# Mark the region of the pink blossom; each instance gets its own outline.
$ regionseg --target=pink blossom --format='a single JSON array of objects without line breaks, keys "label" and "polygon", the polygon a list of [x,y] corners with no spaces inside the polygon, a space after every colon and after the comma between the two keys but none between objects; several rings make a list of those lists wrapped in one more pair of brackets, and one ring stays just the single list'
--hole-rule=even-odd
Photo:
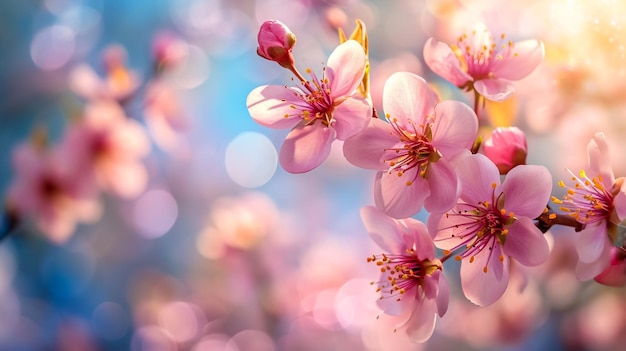
[{"label": "pink blossom", "polygon": [[389,217],[373,206],[367,206],[361,209],[361,218],[367,230],[371,237],[385,253],[368,257],[368,262],[373,262],[380,267],[381,274],[380,279],[376,284],[381,295],[377,305],[387,314],[395,316],[403,316],[405,321],[402,327],[415,342],[424,342],[429,339],[433,332],[436,320],[436,315],[443,316],[447,310],[449,298],[449,292],[447,282],[442,273],[442,262],[434,257],[434,246],[432,238],[425,225],[421,222],[412,218],[396,219]]},{"label": "pink blossom", "polygon": [[506,289],[509,279],[509,268],[511,257],[524,266],[535,266],[544,262],[548,257],[549,248],[546,240],[539,229],[534,225],[533,220],[543,212],[550,197],[551,187],[551,175],[545,167],[532,165],[517,166],[510,171],[501,185],[500,175],[495,165],[485,155],[477,154],[465,157],[459,160],[461,191],[460,200],[453,209],[443,215],[431,215],[428,222],[430,230],[437,233],[435,237],[435,244],[450,254],[462,250],[455,258],[461,261],[461,276],[462,286],[465,296],[474,303],[481,306],[489,305],[499,299]]},{"label": "pink blossom", "polygon": [[138,122],[127,118],[119,105],[112,102],[99,102],[88,105],[82,119],[70,126],[59,146],[59,151],[63,157],[73,162],[73,170],[77,177],[82,177],[85,181],[94,183],[104,190],[119,196],[130,198],[139,195],[144,189],[147,183],[147,172],[140,159],[148,154],[150,147],[149,141],[143,129]]},{"label": "pink blossom", "polygon": [[609,286],[621,287],[626,285],[626,249],[623,247],[612,247],[610,253],[610,264],[598,275],[593,279],[598,283]]},{"label": "pink blossom", "polygon": [[611,164],[608,143],[603,133],[596,133],[587,147],[591,179],[584,170],[577,176],[570,171],[572,179],[576,184],[572,187],[567,187],[564,182],[558,182],[561,187],[567,188],[567,193],[562,200],[553,197],[552,201],[560,205],[560,209],[573,217],[585,226],[578,236],[577,249],[579,260],[576,270],[577,277],[582,280],[588,280],[600,274],[610,263],[610,250],[617,237],[617,226],[626,216],[626,187],[622,178],[616,179]]},{"label": "pink blossom", "polygon": [[344,154],[348,161],[359,167],[378,170],[375,181],[375,204],[387,214],[396,218],[405,218],[417,213],[423,206],[430,212],[442,213],[451,208],[458,198],[457,174],[450,160],[470,148],[476,137],[478,126],[476,114],[466,105],[456,101],[448,101],[440,102],[437,95],[420,76],[405,71],[391,75],[384,86],[383,103],[388,123],[378,118],[371,118],[368,126],[364,131],[345,141],[344,146]]},{"label": "pink blossom", "polygon": [[185,106],[174,89],[160,79],[153,79],[145,86],[144,107],[144,120],[153,141],[161,148],[169,152],[179,155],[188,155],[190,151],[190,146],[185,134],[191,128],[191,122],[184,107]]},{"label": "pink blossom", "polygon": [[332,143],[335,139],[344,140],[361,131],[367,124],[372,112],[369,103],[355,91],[362,79],[365,68],[365,56],[363,48],[355,40],[349,40],[337,47],[329,57],[328,67],[324,69],[321,79],[311,72],[311,81],[302,81],[303,89],[283,86],[269,85],[256,88],[248,95],[247,105],[252,118],[261,125],[276,129],[293,128],[280,149],[280,162],[284,169],[292,173],[304,173],[319,166],[329,155]]},{"label": "pink blossom", "polygon": [[175,66],[187,58],[188,52],[188,47],[186,42],[181,38],[170,32],[162,32],[157,34],[153,40],[152,47],[152,52],[156,66],[156,68],[160,70]]},{"label": "pink blossom", "polygon": [[69,83],[72,90],[78,95],[88,100],[98,100],[103,99],[121,101],[126,99],[137,90],[140,84],[140,80],[138,74],[130,70],[126,66],[127,53],[125,49],[118,45],[112,45],[104,51],[102,57],[104,69],[104,77],[100,77],[92,67],[86,64],[80,64],[73,68],[69,77]]},{"label": "pink blossom", "polygon": [[292,49],[296,42],[296,37],[285,24],[276,20],[270,20],[263,23],[259,29],[257,54],[262,57],[271,61],[275,61],[280,65],[286,68],[290,68],[294,66],[294,59],[292,53]]},{"label": "pink blossom", "polygon": [[489,100],[503,101],[515,91],[514,87],[510,81],[520,80],[528,75],[539,65],[544,55],[543,43],[537,40],[526,40],[518,42],[509,41],[505,42],[505,34],[500,35],[501,42],[497,42],[484,24],[480,23],[473,28],[471,35],[464,34],[460,35],[455,45],[448,45],[440,42],[433,38],[428,39],[424,47],[424,58],[426,63],[434,72],[458,87],[474,90]]},{"label": "pink blossom", "polygon": [[69,165],[67,159],[63,157],[55,150],[50,150],[39,148],[30,143],[17,147],[13,153],[14,180],[8,191],[7,198],[8,206],[17,213],[18,218],[23,219],[29,218],[33,220],[37,228],[52,241],[60,244],[66,242],[71,236],[79,222],[87,222],[97,220],[101,214],[101,207],[96,197],[98,190],[79,180]]},{"label": "pink blossom", "polygon": [[515,166],[526,164],[527,148],[527,143],[525,135],[523,131],[516,127],[499,127],[492,131],[491,135],[483,144],[483,152],[490,160],[496,164],[501,174],[506,174]]}]

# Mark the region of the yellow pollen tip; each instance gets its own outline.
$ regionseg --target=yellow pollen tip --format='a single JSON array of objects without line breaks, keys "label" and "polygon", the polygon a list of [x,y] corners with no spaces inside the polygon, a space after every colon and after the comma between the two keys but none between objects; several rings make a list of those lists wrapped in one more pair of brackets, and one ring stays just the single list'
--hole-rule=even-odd
[{"label": "yellow pollen tip", "polygon": [[551,214],[547,217],[551,220],[553,220],[557,218],[557,215],[553,213]]},{"label": "yellow pollen tip", "polygon": [[559,186],[561,187],[565,187],[565,185],[563,181],[561,179],[558,183]]},{"label": "yellow pollen tip", "polygon": [[491,185],[494,190],[497,186],[497,185],[494,181]]},{"label": "yellow pollen tip", "polygon": [[488,270],[487,266],[484,266],[483,271],[485,273],[489,272],[488,271]]},{"label": "yellow pollen tip", "polygon": [[559,199],[554,196],[551,197],[552,202],[556,203],[557,204],[561,204],[563,203],[562,200]]},{"label": "yellow pollen tip", "polygon": [[506,210],[505,209],[501,209],[500,211],[501,215],[505,215],[506,214]]},{"label": "yellow pollen tip", "polygon": [[313,71],[309,68],[305,68],[307,69],[305,70],[307,74],[309,74]]},{"label": "yellow pollen tip", "polygon": [[469,262],[472,263],[474,262],[475,258],[474,256],[471,256]]},{"label": "yellow pollen tip", "polygon": [[502,263],[504,261],[504,257],[505,256],[501,255],[500,254],[499,259]]},{"label": "yellow pollen tip", "polygon": [[580,177],[585,178],[587,177],[585,171],[583,170],[581,170],[579,174],[580,174]]},{"label": "yellow pollen tip", "polygon": [[410,186],[414,183],[411,181],[407,181],[406,184],[408,186]]},{"label": "yellow pollen tip", "polygon": [[456,261],[461,261],[462,259],[463,258],[459,255],[455,256],[455,258]]}]

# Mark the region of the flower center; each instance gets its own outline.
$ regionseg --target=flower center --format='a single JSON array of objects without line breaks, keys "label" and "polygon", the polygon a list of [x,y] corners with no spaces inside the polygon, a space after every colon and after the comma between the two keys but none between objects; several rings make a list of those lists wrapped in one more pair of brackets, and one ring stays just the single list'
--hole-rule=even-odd
[{"label": "flower center", "polygon": [[[308,126],[320,121],[326,126],[330,126],[333,121],[333,111],[335,106],[341,103],[341,101],[335,101],[331,95],[330,83],[326,75],[326,68],[324,66],[321,80],[309,69],[305,71],[311,75],[311,80],[301,82],[304,89],[302,93],[296,93],[297,97],[304,103],[298,105],[290,104],[290,108],[296,110],[295,114],[302,118]],[[283,116],[286,118],[292,115],[286,114]]]},{"label": "flower center", "polygon": [[406,254],[389,254],[373,255],[367,258],[367,262],[373,262],[379,267],[382,274],[381,280],[377,282],[371,282],[372,285],[377,284],[377,292],[381,292],[381,299],[393,297],[398,301],[402,298],[399,296],[404,294],[415,286],[422,286],[426,275],[430,275],[438,269],[442,269],[442,263],[438,260],[431,261],[427,259],[421,260],[416,256],[414,249],[407,249]]},{"label": "flower center", "polygon": [[396,147],[385,149],[389,156],[385,161],[389,166],[388,173],[396,172],[399,177],[404,175],[408,170],[417,169],[412,179],[407,180],[406,185],[408,186],[412,185],[417,176],[425,177],[430,162],[436,162],[441,156],[436,150],[431,142],[432,138],[431,121],[418,126],[409,121],[411,129],[410,131],[399,125],[396,118],[392,118],[387,114],[386,116],[394,132],[399,138],[400,143]]},{"label": "flower center", "polygon": [[[492,183],[492,193],[490,201],[483,201],[476,204],[457,204],[454,212],[445,213],[446,218],[454,217],[453,225],[443,229],[451,229],[451,237],[438,240],[456,239],[461,241],[456,246],[446,252],[446,255],[458,250],[464,250],[454,258],[460,260],[469,257],[469,263],[473,262],[476,254],[486,249],[490,250],[487,262],[491,259],[491,254],[495,245],[504,245],[508,231],[507,226],[513,223],[516,219],[512,212],[507,212],[504,208],[504,193],[500,193],[497,197],[494,192],[498,184]],[[498,258],[502,262],[504,258],[501,254]],[[482,271],[487,272],[487,264]]]},{"label": "flower center", "polygon": [[561,200],[553,196],[552,201],[557,204],[561,205],[560,209],[576,219],[580,223],[587,224],[609,219],[612,210],[613,194],[603,186],[601,176],[589,179],[584,171],[580,172],[579,178],[570,171],[572,181],[575,182],[574,187],[567,187],[563,181],[559,181],[559,186],[567,188],[567,192]]},{"label": "flower center", "polygon": [[[471,33],[471,38],[465,33],[458,37],[456,45],[452,45],[452,49],[461,64],[461,68],[476,80],[489,78],[493,75],[491,71],[494,61],[500,60],[509,55],[514,46],[513,42],[509,40],[505,43],[504,40],[507,35],[501,34],[499,43],[495,42],[493,36],[488,32],[486,28],[483,28],[484,33],[478,33],[476,29]],[[481,37],[476,38],[477,35]],[[517,56],[517,54],[512,55]]]}]

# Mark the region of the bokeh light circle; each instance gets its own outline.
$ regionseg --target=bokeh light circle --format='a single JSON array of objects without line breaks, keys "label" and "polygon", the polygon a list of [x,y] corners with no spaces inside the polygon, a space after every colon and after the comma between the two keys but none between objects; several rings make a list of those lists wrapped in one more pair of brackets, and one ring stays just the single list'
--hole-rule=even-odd
[{"label": "bokeh light circle", "polygon": [[36,34],[31,43],[30,50],[31,58],[37,67],[43,70],[54,70],[60,68],[69,62],[75,51],[75,33],[69,27],[60,25],[52,25],[41,30]]},{"label": "bokeh light circle", "polygon": [[169,231],[177,220],[178,214],[178,205],[176,201],[170,193],[164,190],[156,189],[148,191],[137,200],[133,209],[133,225],[140,235],[147,238],[157,238],[163,235]]},{"label": "bokeh light circle", "polygon": [[115,340],[119,339],[125,335],[129,329],[130,323],[128,314],[120,304],[114,302],[106,301],[97,306],[92,313],[91,325],[94,333],[101,338],[107,340]]},{"label": "bokeh light circle", "polygon": [[225,157],[225,164],[227,173],[234,182],[243,187],[250,188],[255,188],[263,185],[269,181],[275,173],[278,161],[277,152],[271,141],[265,136],[259,133],[253,132],[244,132],[231,141],[226,150]]}]

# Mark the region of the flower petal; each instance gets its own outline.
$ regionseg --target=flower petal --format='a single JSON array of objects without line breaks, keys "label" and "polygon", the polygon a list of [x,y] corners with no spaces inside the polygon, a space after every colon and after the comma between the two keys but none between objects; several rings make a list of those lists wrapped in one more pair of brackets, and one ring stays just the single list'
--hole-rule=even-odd
[{"label": "flower petal", "polygon": [[464,204],[457,204],[452,210],[445,215],[431,214],[428,219],[427,224],[429,231],[434,234],[434,240],[436,247],[445,250],[451,250],[463,242],[462,234],[466,232],[468,221],[465,216],[454,215],[454,213],[462,212],[469,208],[471,211],[473,208]]},{"label": "flower petal", "polygon": [[[506,289],[509,278],[509,260],[508,256],[504,255],[504,260],[500,261],[498,258],[501,253],[500,245],[495,245],[492,251],[484,250],[479,253],[475,256],[475,261],[471,263],[466,259],[462,262],[460,271],[463,291],[466,297],[473,303],[480,306],[486,306],[492,304],[500,298]],[[484,267],[487,267],[487,272],[484,271]]]},{"label": "flower petal", "polygon": [[425,209],[431,213],[442,213],[447,211],[453,207],[459,198],[459,191],[457,174],[453,166],[446,159],[441,159],[436,162],[430,164],[426,178],[427,178],[430,191],[430,195],[425,200],[424,205]]},{"label": "flower petal", "polygon": [[425,259],[434,260],[434,245],[433,240],[425,224],[419,220],[409,217],[409,218],[397,220],[406,228],[406,232],[411,233],[412,237],[407,247],[415,246],[415,254],[420,259]]},{"label": "flower petal", "polygon": [[588,144],[587,148],[588,154],[588,159],[590,167],[590,176],[594,177],[601,176],[602,178],[602,183],[605,188],[610,190],[615,182],[614,174],[611,163],[610,154],[608,143],[603,133],[600,132],[595,134],[592,140]]},{"label": "flower petal", "polygon": [[617,216],[620,221],[624,220],[626,217],[626,181],[624,181],[621,186],[619,192],[614,196],[613,203],[614,210]]},{"label": "flower petal", "polygon": [[333,114],[334,122],[332,126],[336,131],[338,140],[344,140],[362,131],[367,126],[372,114],[372,107],[367,101],[359,96],[355,95],[345,100],[334,109]]},{"label": "flower petal", "polygon": [[[403,176],[399,176],[395,173],[390,173],[386,171],[379,171],[376,176],[374,193],[376,205],[387,214],[396,218],[405,218],[414,215],[422,208],[424,200],[430,193],[427,181],[420,176],[414,177],[414,172],[406,172]],[[407,187],[407,179],[415,179],[411,185]]]},{"label": "flower petal", "polygon": [[495,61],[492,71],[495,77],[511,80],[519,80],[529,75],[541,62],[544,56],[544,48],[543,43],[537,40],[532,39],[518,42],[500,52],[502,59]]},{"label": "flower petal", "polygon": [[598,275],[607,268],[610,264],[610,246],[605,246],[604,250],[599,256],[597,260],[589,263],[585,262],[579,260],[575,269],[575,274],[578,279],[582,281],[590,280]]},{"label": "flower petal", "polygon": [[513,212],[515,216],[525,216],[533,219],[539,216],[546,207],[549,200],[552,189],[552,178],[550,173],[545,167],[536,165],[520,165],[512,169],[507,175],[502,186],[505,198],[504,205],[507,212]]},{"label": "flower petal", "polygon": [[515,90],[513,84],[505,80],[499,79],[482,79],[474,82],[474,87],[477,92],[481,95],[490,100],[496,101],[498,102],[506,100]]},{"label": "flower petal", "polygon": [[445,277],[442,272],[439,277],[439,292],[436,299],[437,301],[437,314],[442,318],[447,311],[449,303],[449,287]]},{"label": "flower petal", "polygon": [[[403,294],[399,300],[396,296],[387,296],[376,300],[376,305],[386,314],[394,316],[400,316],[404,314],[408,311],[412,311],[417,302],[413,294],[414,289],[408,290],[407,293]],[[380,278],[381,281],[387,281],[388,275],[382,274]]]},{"label": "flower petal", "polygon": [[317,167],[327,158],[330,153],[332,143],[335,138],[335,131],[331,128],[326,127],[319,123],[311,125],[301,125],[293,129],[288,135],[281,148],[279,157],[282,167],[287,171],[291,173],[302,173],[307,172]]},{"label": "flower petal", "polygon": [[420,343],[427,341],[431,337],[434,330],[436,319],[436,304],[431,300],[419,300],[415,307],[413,313],[407,322],[406,327],[406,331],[408,335],[413,342]]},{"label": "flower petal", "polygon": [[526,217],[521,217],[508,227],[509,232],[506,236],[505,242],[503,246],[503,250],[507,256],[508,254],[524,266],[535,266],[541,264],[546,261],[549,255],[549,248],[547,240],[535,225],[531,219]]},{"label": "flower petal", "polygon": [[407,248],[406,242],[399,231],[400,228],[396,220],[383,213],[381,210],[373,206],[365,206],[361,208],[360,213],[361,219],[368,233],[375,243],[386,253],[404,253]]},{"label": "flower petal", "polygon": [[471,148],[476,138],[478,130],[478,118],[472,109],[467,105],[457,101],[444,101],[436,105],[435,110],[435,120],[432,126],[432,143],[444,157],[452,158],[458,154],[461,150]]},{"label": "flower petal", "polygon": [[587,227],[579,233],[577,241],[577,251],[579,256],[579,260],[586,263],[590,263],[596,261],[599,257],[606,249],[606,248],[612,246],[607,235],[607,230],[605,221],[599,221],[596,225]]},{"label": "flower petal", "polygon": [[398,137],[391,133],[391,126],[386,122],[377,118],[370,118],[368,126],[361,132],[349,138],[344,142],[343,149],[344,155],[348,161],[358,167],[369,169],[381,170],[385,170],[389,168],[388,164],[384,162],[388,157],[384,156],[389,153],[384,151],[391,148],[398,143]]},{"label": "flower petal", "polygon": [[423,54],[425,62],[431,70],[440,76],[458,87],[472,80],[472,77],[462,70],[461,65],[459,60],[450,47],[446,44],[440,42],[433,38],[429,38],[424,45]]},{"label": "flower petal", "polygon": [[[298,111],[291,106],[300,106],[302,103],[297,97],[298,92],[284,86],[270,85],[257,87],[249,93],[246,103],[250,114],[254,121],[266,127],[277,129],[285,129],[293,127],[302,119],[294,113]],[[305,109],[309,106],[301,106]]]},{"label": "flower petal", "polygon": [[437,95],[423,78],[415,74],[407,72],[396,72],[389,77],[385,83],[383,90],[383,108],[385,113],[389,115],[391,119],[397,119],[399,125],[405,129],[410,130],[423,123],[425,117],[432,114],[433,110],[439,99]]},{"label": "flower petal", "polygon": [[363,48],[356,40],[348,40],[336,48],[329,57],[327,66],[327,76],[330,82],[331,95],[335,98],[351,95],[362,80],[365,69],[366,56]]},{"label": "flower petal", "polygon": [[493,191],[492,184],[500,185],[500,176],[497,167],[485,156],[481,154],[474,154],[459,158],[455,161],[457,166],[458,174],[461,186],[461,199],[467,203],[472,204],[479,203],[483,201],[490,200]]}]

